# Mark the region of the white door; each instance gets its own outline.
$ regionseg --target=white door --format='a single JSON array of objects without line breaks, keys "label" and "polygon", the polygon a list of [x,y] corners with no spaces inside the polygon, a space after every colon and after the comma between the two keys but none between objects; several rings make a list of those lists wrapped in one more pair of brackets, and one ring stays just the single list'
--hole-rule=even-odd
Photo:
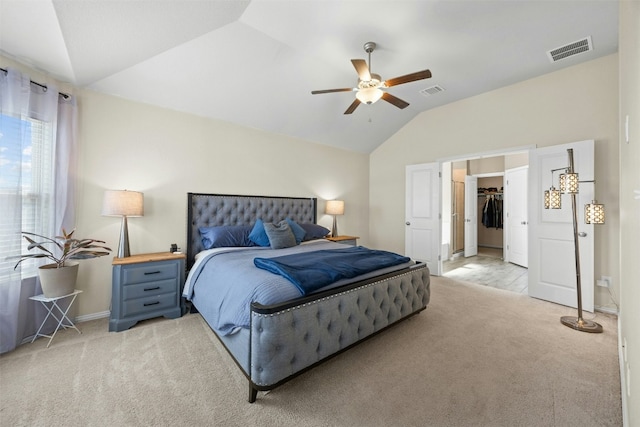
[{"label": "white door", "polygon": [[[529,281],[528,290],[530,296],[572,307],[577,307],[577,280],[575,268],[575,260],[572,204],[570,195],[562,194],[561,209],[544,209],[544,192],[552,186],[552,170],[569,166],[567,148],[573,148],[575,170],[579,175],[580,184],[576,210],[578,218],[579,245],[581,272],[582,306],[584,310],[592,312],[594,307],[594,273],[593,269],[594,251],[593,225],[587,225],[584,221],[584,205],[591,202],[594,195],[594,184],[581,181],[594,181],[594,140],[580,142],[536,149],[530,152],[529,201]],[[553,173],[553,186],[559,188],[559,176],[562,171]]]},{"label": "white door", "polygon": [[433,275],[441,275],[441,266],[439,250],[440,244],[440,223],[439,212],[440,200],[439,163],[431,163],[430,164],[410,165],[406,167],[406,186],[405,255],[410,257],[414,260],[425,262]]},{"label": "white door", "polygon": [[467,176],[465,178],[465,207],[464,240],[464,256],[469,257],[477,255],[478,251],[478,246],[477,241],[478,237],[478,222],[477,218],[478,208],[477,185],[477,176]]},{"label": "white door", "polygon": [[505,170],[505,183],[504,202],[503,202],[506,233],[506,253],[505,260],[524,267],[528,267],[528,215],[527,211],[528,177],[528,167]]}]

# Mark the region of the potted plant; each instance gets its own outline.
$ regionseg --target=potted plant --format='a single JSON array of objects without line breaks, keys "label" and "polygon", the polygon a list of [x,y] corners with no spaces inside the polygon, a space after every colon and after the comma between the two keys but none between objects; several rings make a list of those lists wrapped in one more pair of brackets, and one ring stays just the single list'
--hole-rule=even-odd
[{"label": "potted plant", "polygon": [[[17,257],[21,259],[15,264],[14,269],[22,262],[28,259],[39,258],[47,258],[55,262],[39,267],[39,275],[44,296],[48,298],[54,298],[72,293],[75,288],[79,263],[71,260],[89,259],[108,255],[111,249],[103,245],[104,241],[92,239],[73,239],[74,230],[68,233],[62,228],[62,235],[51,238],[28,232],[22,232],[23,236],[29,243],[28,250],[38,249],[40,253],[24,254]],[[31,236],[45,240],[37,241],[29,236]],[[50,250],[44,245],[53,246]]]}]

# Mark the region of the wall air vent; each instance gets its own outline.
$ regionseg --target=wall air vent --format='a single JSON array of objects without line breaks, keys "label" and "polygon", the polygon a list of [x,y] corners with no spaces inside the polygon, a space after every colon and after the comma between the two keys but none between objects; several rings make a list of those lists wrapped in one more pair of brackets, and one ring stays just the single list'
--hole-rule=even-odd
[{"label": "wall air vent", "polygon": [[445,89],[438,85],[434,85],[434,86],[429,87],[419,91],[422,95],[426,97],[431,96],[444,91]]},{"label": "wall air vent", "polygon": [[592,42],[590,36],[587,37],[557,48],[551,50],[547,52],[548,57],[552,63],[562,60],[575,55],[593,50]]}]

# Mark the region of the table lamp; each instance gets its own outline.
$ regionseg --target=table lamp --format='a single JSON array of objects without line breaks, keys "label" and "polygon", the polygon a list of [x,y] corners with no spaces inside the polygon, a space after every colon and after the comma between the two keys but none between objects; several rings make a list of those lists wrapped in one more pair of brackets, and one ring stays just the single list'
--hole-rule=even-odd
[{"label": "table lamp", "polygon": [[117,257],[122,258],[129,257],[130,255],[128,234],[127,217],[140,217],[144,215],[144,202],[143,193],[134,191],[122,190],[107,190],[104,194],[102,212],[102,216],[117,216],[122,217],[122,223]]}]

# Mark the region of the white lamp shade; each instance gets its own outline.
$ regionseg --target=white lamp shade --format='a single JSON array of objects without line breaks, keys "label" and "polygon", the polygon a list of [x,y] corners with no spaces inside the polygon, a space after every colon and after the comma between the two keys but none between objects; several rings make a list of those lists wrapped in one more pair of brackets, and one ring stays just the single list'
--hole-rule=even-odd
[{"label": "white lamp shade", "polygon": [[134,191],[122,190],[107,190],[104,194],[102,212],[102,216],[116,216],[139,217],[144,216],[144,200],[143,193]]},{"label": "white lamp shade", "polygon": [[340,200],[330,200],[326,202],[326,214],[333,215],[343,215],[344,213],[344,201]]}]

